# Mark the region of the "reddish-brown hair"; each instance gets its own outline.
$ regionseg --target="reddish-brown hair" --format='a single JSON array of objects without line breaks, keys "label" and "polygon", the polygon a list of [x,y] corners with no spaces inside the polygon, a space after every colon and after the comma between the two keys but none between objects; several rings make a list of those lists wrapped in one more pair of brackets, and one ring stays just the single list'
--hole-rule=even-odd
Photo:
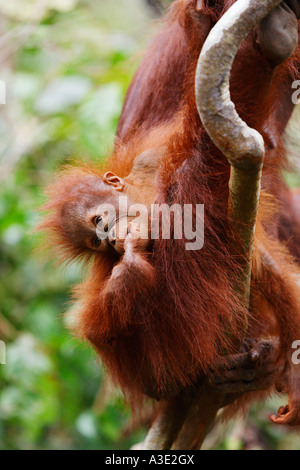
[{"label": "reddish-brown hair", "polygon": [[[198,251],[185,251],[185,240],[156,240],[148,260],[156,275],[140,280],[135,271],[127,273],[115,294],[108,296],[110,275],[116,261],[106,256],[94,258],[89,276],[86,281],[75,289],[76,307],[76,333],[92,342],[115,380],[129,393],[147,392],[150,396],[165,397],[192,383],[203,373],[208,373],[216,358],[230,350],[230,337],[241,337],[244,308],[234,288],[234,282],[240,276],[238,264],[230,249],[231,232],[227,217],[229,165],[226,159],[210,140],[201,123],[196,107],[194,93],[194,78],[197,59],[208,32],[221,15],[233,4],[233,0],[202,2],[206,7],[202,12],[196,11],[196,0],[177,0],[172,6],[163,27],[145,57],[129,89],[119,124],[115,149],[105,166],[121,176],[128,175],[135,157],[148,148],[165,147],[163,164],[158,176],[159,203],[205,204],[205,241],[203,249]],[[287,165],[282,135],[293,109],[289,87],[299,71],[300,61],[299,46],[293,57],[274,70],[259,50],[252,33],[242,46],[235,60],[231,80],[232,97],[242,118],[263,135],[266,143],[266,153],[262,185],[265,196],[261,199],[254,257],[250,321],[250,332],[260,335],[278,334],[282,342],[282,349],[286,354],[293,339],[300,337],[300,307],[297,292],[296,276],[298,269],[279,237],[281,208],[288,190],[282,180],[281,171]],[[50,191],[50,202],[45,208],[56,210],[64,200],[65,187],[72,186],[72,180],[98,170],[77,168],[66,173]],[[261,245],[280,268],[277,273],[266,263]],[[59,225],[55,215],[45,223],[51,228]],[[78,255],[71,246],[67,248],[72,257]]]}]

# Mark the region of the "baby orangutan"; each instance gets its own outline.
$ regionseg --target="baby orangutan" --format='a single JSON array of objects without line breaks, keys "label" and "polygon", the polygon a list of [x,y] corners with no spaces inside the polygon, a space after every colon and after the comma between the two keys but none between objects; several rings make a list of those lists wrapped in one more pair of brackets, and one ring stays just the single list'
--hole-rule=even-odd
[{"label": "baby orangutan", "polygon": [[148,263],[149,252],[151,245],[150,234],[151,228],[148,214],[150,206],[156,198],[155,180],[161,157],[161,151],[149,149],[143,152],[134,159],[130,173],[126,176],[120,177],[112,171],[107,171],[103,173],[97,168],[81,166],[68,167],[63,170],[56,181],[48,189],[49,202],[42,209],[51,212],[40,227],[43,231],[50,232],[53,246],[60,251],[60,256],[63,261],[77,258],[89,260],[93,255],[99,255],[103,263],[107,262],[111,267],[108,281],[102,291],[104,298],[113,296],[113,304],[125,302],[121,299],[124,293],[123,284],[123,278],[127,279],[127,289],[133,288],[128,279],[135,278],[139,279],[140,292],[152,285],[154,281],[154,268]]},{"label": "baby orangutan", "polygon": [[[137,209],[142,203],[148,210],[157,197],[156,178],[161,162],[161,149],[151,149],[143,152],[133,160],[132,168],[128,176],[121,177],[108,170],[102,176],[98,168],[76,166],[66,168],[60,175],[56,182],[48,189],[50,200],[43,208],[51,213],[41,225],[42,230],[56,231],[55,248],[61,247],[63,251],[63,259],[82,257],[89,259],[91,256],[98,257],[99,263],[109,259],[113,266],[108,269],[107,279],[104,284],[97,285],[104,305],[110,305],[110,313],[113,317],[115,330],[123,331],[127,326],[116,313],[121,311],[127,300],[136,291],[138,296],[147,295],[147,291],[156,284],[155,272],[150,260],[153,241],[151,237],[151,224],[148,217],[130,215],[130,208]],[[278,338],[269,338],[256,341],[246,340],[240,354],[225,357],[216,362],[210,376],[210,384],[224,393],[224,405],[231,403],[246,392],[264,390],[268,388],[273,379],[274,370],[278,369],[277,356],[279,345]],[[168,399],[180,392],[180,388],[175,386],[159,395],[153,387],[151,376],[144,378],[144,394],[156,399]],[[102,356],[106,347],[111,348],[118,337],[108,337],[97,348]],[[91,326],[88,338],[93,344],[97,344],[98,331]],[[119,210],[125,200],[128,212]],[[199,383],[205,380],[199,375]],[[76,315],[76,305],[72,312]],[[129,322],[128,327],[132,328]]]},{"label": "baby orangutan", "polygon": [[[236,401],[237,408],[242,407],[248,394],[249,403],[262,395],[251,391],[273,391],[278,384],[289,396],[289,405],[271,419],[277,424],[300,425],[300,367],[293,364],[291,346],[300,336],[299,269],[286,244],[292,244],[294,257],[299,253],[299,217],[292,205],[283,203],[292,198],[282,179],[282,170],[287,167],[282,135],[294,107],[291,97],[292,83],[299,76],[300,52],[298,37],[299,0],[286,0],[248,36],[240,48],[234,62],[231,77],[231,94],[240,118],[263,135],[266,150],[261,189],[265,196],[260,198],[253,261],[250,308],[248,313],[233,282],[240,274],[240,266],[231,249],[232,228],[228,219],[228,186],[230,171],[229,162],[209,138],[200,120],[195,100],[195,73],[200,51],[212,27],[233,4],[235,0],[177,0],[173,4],[164,25],[144,59],[129,89],[119,123],[115,150],[103,169],[91,165],[66,169],[49,190],[49,202],[43,207],[50,213],[40,227],[49,231],[56,252],[60,249],[64,260],[93,258],[89,275],[83,283],[75,288],[75,334],[93,344],[113,379],[133,398],[144,394],[160,400],[167,399],[208,379],[226,394],[225,404]],[[137,212],[125,218],[121,213],[119,196],[127,198],[128,207],[142,205],[148,208],[151,203],[205,205],[205,242],[201,250],[187,250],[185,238],[151,240],[149,220],[138,217]],[[257,340],[254,344],[250,341],[240,353],[232,356],[231,336],[243,342],[245,314],[249,319],[248,335]],[[286,214],[284,227],[280,222]],[[244,401],[237,400],[241,394]]]}]

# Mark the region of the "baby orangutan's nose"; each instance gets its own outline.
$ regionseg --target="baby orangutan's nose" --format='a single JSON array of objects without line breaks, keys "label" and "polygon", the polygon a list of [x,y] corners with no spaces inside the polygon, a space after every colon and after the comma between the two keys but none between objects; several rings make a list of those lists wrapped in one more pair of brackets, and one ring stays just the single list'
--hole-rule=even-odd
[{"label": "baby orangutan's nose", "polygon": [[110,232],[108,236],[109,243],[113,246],[115,246],[116,242],[116,229],[117,228],[113,227]]}]

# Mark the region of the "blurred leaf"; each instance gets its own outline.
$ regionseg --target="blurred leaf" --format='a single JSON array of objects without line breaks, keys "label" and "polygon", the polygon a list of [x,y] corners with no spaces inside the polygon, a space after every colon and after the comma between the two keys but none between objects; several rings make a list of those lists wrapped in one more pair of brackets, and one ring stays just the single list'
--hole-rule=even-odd
[{"label": "blurred leaf", "polygon": [[57,79],[48,85],[36,102],[36,110],[41,114],[53,114],[66,111],[68,107],[75,105],[81,102],[88,92],[91,86],[91,82],[86,78],[78,76],[69,76]]},{"label": "blurred leaf", "polygon": [[42,19],[51,9],[63,11],[67,11],[72,9],[76,4],[78,0],[26,0],[26,2],[19,0],[11,0],[8,2],[4,0],[0,0],[0,11],[9,16],[20,21],[37,21]]}]

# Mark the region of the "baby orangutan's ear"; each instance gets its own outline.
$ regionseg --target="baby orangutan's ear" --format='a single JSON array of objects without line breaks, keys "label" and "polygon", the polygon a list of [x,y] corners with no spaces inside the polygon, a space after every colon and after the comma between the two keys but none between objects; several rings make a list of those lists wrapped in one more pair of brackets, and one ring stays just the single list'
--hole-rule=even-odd
[{"label": "baby orangutan's ear", "polygon": [[104,182],[108,184],[113,186],[115,190],[119,191],[123,191],[125,184],[124,180],[112,172],[110,171],[109,171],[105,173],[103,177]]}]

